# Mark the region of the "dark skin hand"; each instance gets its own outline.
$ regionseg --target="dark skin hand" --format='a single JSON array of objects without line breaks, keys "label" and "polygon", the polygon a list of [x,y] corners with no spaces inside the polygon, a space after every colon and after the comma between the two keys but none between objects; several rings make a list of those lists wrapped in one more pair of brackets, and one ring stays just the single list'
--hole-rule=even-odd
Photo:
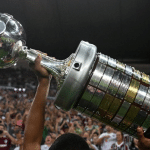
[{"label": "dark skin hand", "polygon": [[33,101],[29,112],[25,127],[25,132],[24,139],[23,150],[40,150],[41,148],[40,144],[41,144],[42,137],[44,126],[45,119],[45,115],[46,101],[50,85],[50,81],[52,76],[48,73],[46,69],[41,66],[40,63],[42,59],[39,55],[35,60],[35,64],[30,64],[30,68],[31,66],[37,76],[39,82],[34,100]]},{"label": "dark skin hand", "polygon": [[138,144],[139,150],[150,150],[150,139],[144,137],[144,132],[142,127],[138,127],[137,130],[138,140],[139,138]]}]

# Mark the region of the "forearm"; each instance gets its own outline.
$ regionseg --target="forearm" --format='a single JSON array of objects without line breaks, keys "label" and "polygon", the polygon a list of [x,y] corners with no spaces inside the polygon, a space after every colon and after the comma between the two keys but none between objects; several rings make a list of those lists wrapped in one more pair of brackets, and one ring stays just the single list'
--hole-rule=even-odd
[{"label": "forearm", "polygon": [[94,150],[96,150],[94,146],[91,144],[90,143],[89,147]]},{"label": "forearm", "polygon": [[45,110],[46,100],[48,93],[49,89],[49,85],[50,79],[44,78],[41,79],[43,80],[40,80],[35,97],[33,103],[32,101],[31,109],[30,109],[26,125],[25,130],[25,142],[29,143],[36,142],[40,143],[42,139],[42,137],[44,126],[44,122]]},{"label": "forearm", "polygon": [[103,139],[104,138],[99,138],[96,143],[96,144],[100,145],[102,143]]},{"label": "forearm", "polygon": [[8,133],[7,132],[7,136],[11,141],[12,143],[16,144],[17,140]]}]

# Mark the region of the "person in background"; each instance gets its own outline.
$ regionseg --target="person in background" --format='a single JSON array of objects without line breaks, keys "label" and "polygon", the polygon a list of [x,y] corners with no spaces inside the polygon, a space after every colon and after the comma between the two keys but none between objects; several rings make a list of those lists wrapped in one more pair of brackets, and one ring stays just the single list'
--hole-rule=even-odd
[{"label": "person in background", "polygon": [[84,130],[90,133],[90,131],[92,131],[94,127],[92,123],[92,119],[90,118],[88,118],[88,120],[87,125],[86,125]]},{"label": "person in background", "polygon": [[15,143],[16,144],[17,144],[17,140],[10,135],[7,131],[7,129],[6,131],[3,124],[0,124],[0,149],[5,150],[9,150],[9,149],[11,146],[11,142]]},{"label": "person in background", "polygon": [[16,138],[17,140],[17,145],[16,143],[17,147],[13,150],[23,150],[23,147],[24,137],[22,137],[21,131],[23,130],[19,129],[15,131]]},{"label": "person in background", "polygon": [[130,148],[130,150],[139,150],[138,145],[138,140],[135,138],[133,138],[132,141]]},{"label": "person in background", "polygon": [[50,146],[51,148],[52,142],[51,138],[52,138],[50,134],[48,134],[45,139],[45,141],[44,145],[41,145],[41,150],[49,150]]},{"label": "person in background", "polygon": [[92,144],[92,142],[91,141],[87,139],[87,144],[88,144],[90,149],[94,150],[98,150],[99,149],[95,146],[97,145]]},{"label": "person in background", "polygon": [[106,128],[105,126],[107,132],[106,133],[102,133],[99,137],[99,139],[98,139],[96,144],[99,145],[101,145],[101,149],[104,150],[110,150],[111,149],[111,145],[116,142],[116,134],[112,132],[114,131],[113,128],[107,125],[106,124]]},{"label": "person in background", "polygon": [[125,144],[123,140],[124,140],[124,137],[122,132],[118,131],[116,132],[116,136],[117,142],[113,144],[112,143],[111,150],[129,150],[128,146]]}]

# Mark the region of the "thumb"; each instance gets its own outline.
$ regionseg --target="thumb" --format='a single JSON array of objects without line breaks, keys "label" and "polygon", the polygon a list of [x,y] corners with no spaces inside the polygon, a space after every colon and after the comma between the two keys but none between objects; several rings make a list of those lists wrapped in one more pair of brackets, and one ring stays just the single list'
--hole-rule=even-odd
[{"label": "thumb", "polygon": [[143,129],[142,127],[138,127],[137,130],[137,135],[139,140],[142,140],[144,138],[144,134]]}]

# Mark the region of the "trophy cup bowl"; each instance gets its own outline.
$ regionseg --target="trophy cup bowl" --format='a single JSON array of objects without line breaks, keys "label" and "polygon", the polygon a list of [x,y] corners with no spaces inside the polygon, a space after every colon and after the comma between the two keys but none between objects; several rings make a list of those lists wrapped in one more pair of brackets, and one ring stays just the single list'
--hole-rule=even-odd
[{"label": "trophy cup bowl", "polygon": [[[55,78],[57,82],[58,91],[56,96],[55,105],[58,109],[62,109],[68,112],[70,109],[74,109],[92,118],[102,122],[131,135],[137,138],[136,129],[138,126],[142,126],[145,131],[150,131],[150,76],[146,74],[135,69],[135,68],[122,63],[117,60],[110,57],[101,53],[97,53],[97,49],[96,46],[87,42],[81,41],[75,53],[71,54],[67,59],[63,60],[58,60],[52,57],[46,56],[41,52],[37,51],[33,49],[28,49],[25,45],[25,33],[21,24],[10,15],[6,14],[0,14],[0,68],[7,68],[11,66],[20,58],[31,62],[35,62],[34,61],[39,53],[42,55],[41,65],[47,69]],[[145,137],[150,137],[149,133],[145,132]]]},{"label": "trophy cup bowl", "polygon": [[14,53],[13,49],[18,40],[23,42],[20,42],[21,46],[25,45],[26,35],[24,30],[21,24],[10,15],[8,14],[4,14],[0,13],[0,68],[7,68],[11,66],[16,62],[17,62],[18,58]]}]

